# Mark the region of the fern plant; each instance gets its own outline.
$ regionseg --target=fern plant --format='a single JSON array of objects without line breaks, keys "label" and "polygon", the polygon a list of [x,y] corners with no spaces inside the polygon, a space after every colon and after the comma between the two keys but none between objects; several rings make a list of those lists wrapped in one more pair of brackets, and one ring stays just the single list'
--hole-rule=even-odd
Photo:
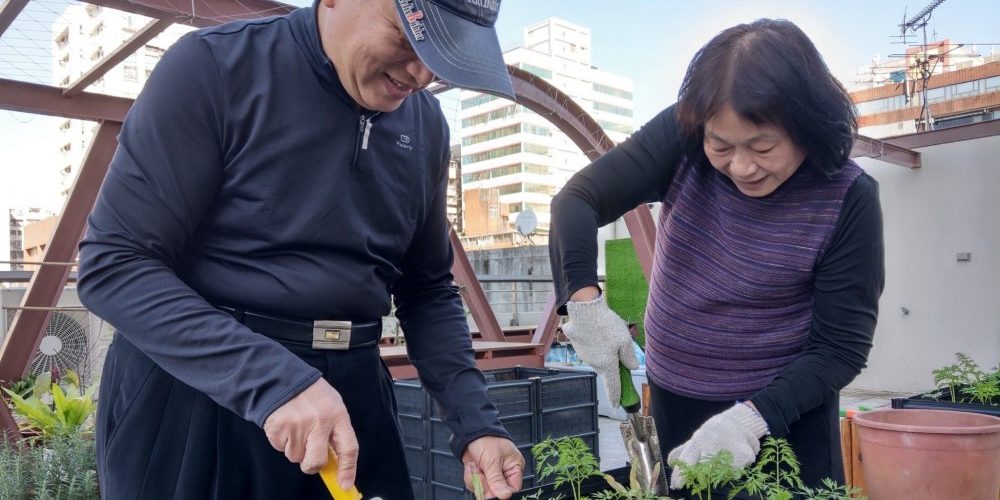
[{"label": "fern plant", "polygon": [[822,486],[815,488],[802,488],[799,492],[805,499],[812,500],[860,500],[865,498],[861,493],[862,489],[851,486],[841,485],[829,478],[822,479]]},{"label": "fern plant", "polygon": [[729,498],[734,498],[739,491],[746,490],[748,494],[760,496],[768,500],[790,500],[795,497],[793,492],[805,488],[800,478],[800,465],[790,444],[785,439],[778,439],[768,436],[764,442],[757,460],[746,473],[746,480],[730,493]]},{"label": "fern plant", "polygon": [[536,468],[539,472],[538,477],[543,480],[550,477],[554,477],[554,486],[557,488],[565,484],[570,485],[574,500],[582,500],[581,485],[585,479],[601,474],[600,465],[585,442],[580,437],[564,437],[554,440],[548,439],[533,446],[532,452],[536,460]]},{"label": "fern plant", "polygon": [[1000,383],[994,380],[984,378],[968,386],[962,388],[962,394],[969,396],[971,402],[983,404],[994,404],[992,400],[1000,395]]},{"label": "fern plant", "polygon": [[941,388],[947,388],[950,395],[950,402],[958,402],[958,393],[957,389],[963,385],[970,386],[974,385],[986,376],[978,365],[978,364],[967,355],[959,352],[956,355],[957,362],[934,370],[932,372],[935,384]]},{"label": "fern plant", "polygon": [[725,449],[716,454],[702,459],[693,465],[680,461],[674,461],[670,465],[680,470],[687,486],[699,500],[710,500],[713,493],[728,488],[743,475],[743,470],[734,467],[732,454]]}]

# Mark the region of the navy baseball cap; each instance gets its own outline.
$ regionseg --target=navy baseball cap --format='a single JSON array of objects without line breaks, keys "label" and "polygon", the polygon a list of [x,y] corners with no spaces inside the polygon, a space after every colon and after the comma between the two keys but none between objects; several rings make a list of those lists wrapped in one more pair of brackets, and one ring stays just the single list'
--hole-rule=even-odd
[{"label": "navy baseball cap", "polygon": [[513,89],[494,26],[498,15],[501,0],[394,0],[403,25],[403,30],[421,61],[438,77],[455,86],[502,95],[514,100]]}]

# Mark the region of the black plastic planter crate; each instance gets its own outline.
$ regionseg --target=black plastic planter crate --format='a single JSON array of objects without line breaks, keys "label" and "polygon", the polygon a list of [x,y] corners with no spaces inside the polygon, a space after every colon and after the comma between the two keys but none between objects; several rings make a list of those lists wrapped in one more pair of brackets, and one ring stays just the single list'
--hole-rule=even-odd
[{"label": "black plastic planter crate", "polygon": [[[536,443],[535,420],[531,414],[500,418],[501,422],[511,437],[516,446],[530,446]],[[444,422],[433,417],[429,422],[430,428],[430,449],[433,450],[451,453],[450,443],[451,431]]]},{"label": "black plastic planter crate", "polygon": [[419,447],[423,447],[427,444],[428,428],[430,422],[426,419],[420,416],[400,414],[398,419],[400,428],[401,435],[404,445]]},{"label": "black plastic planter crate", "polygon": [[[530,453],[530,447],[545,439],[567,436],[580,436],[587,442],[595,455],[599,457],[596,378],[593,372],[566,371],[518,367],[485,372],[488,396],[497,408],[502,422],[528,463],[524,474],[533,485],[534,461]],[[411,476],[425,488],[424,494],[431,498],[472,498],[464,496],[463,470],[460,461],[452,456],[449,444],[451,432],[444,423],[441,411],[422,387],[418,378],[394,382],[401,430],[407,450],[407,460]]]},{"label": "black plastic planter crate", "polygon": [[954,403],[950,401],[944,401],[929,399],[925,399],[918,395],[907,398],[896,398],[892,399],[892,408],[899,409],[920,409],[943,410],[978,413],[983,414],[1000,417],[1000,406],[968,403]]}]

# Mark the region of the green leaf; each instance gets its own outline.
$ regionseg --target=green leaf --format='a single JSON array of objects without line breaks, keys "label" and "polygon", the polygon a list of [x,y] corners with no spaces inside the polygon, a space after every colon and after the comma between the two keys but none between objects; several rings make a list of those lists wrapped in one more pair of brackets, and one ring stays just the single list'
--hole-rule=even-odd
[{"label": "green leaf", "polygon": [[474,493],[476,500],[484,500],[485,496],[483,485],[480,476],[480,474],[476,473],[471,475]]},{"label": "green leaf", "polygon": [[51,372],[44,372],[36,376],[32,395],[40,397],[44,394],[48,393],[52,384],[51,376]]}]

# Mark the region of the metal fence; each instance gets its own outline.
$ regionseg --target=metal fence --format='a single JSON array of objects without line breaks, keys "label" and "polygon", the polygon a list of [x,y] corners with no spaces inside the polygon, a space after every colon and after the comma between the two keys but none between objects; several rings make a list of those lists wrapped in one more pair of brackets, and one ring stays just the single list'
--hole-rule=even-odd
[{"label": "metal fence", "polygon": [[[518,326],[535,324],[544,310],[549,296],[553,289],[552,276],[520,276],[480,275],[478,278],[492,309],[497,316],[502,326]],[[599,282],[603,287],[603,278]]]}]

